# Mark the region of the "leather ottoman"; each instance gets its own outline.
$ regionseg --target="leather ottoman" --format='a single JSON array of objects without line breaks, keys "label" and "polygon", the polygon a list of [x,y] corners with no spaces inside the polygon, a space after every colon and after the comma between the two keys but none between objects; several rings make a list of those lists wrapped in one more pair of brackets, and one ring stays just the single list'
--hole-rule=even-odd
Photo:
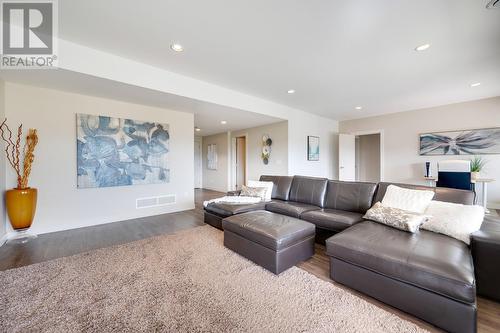
[{"label": "leather ottoman", "polygon": [[299,262],[310,258],[314,253],[315,225],[295,218],[266,211],[260,210],[236,215],[226,218],[222,221],[224,232],[224,245],[228,248],[274,273],[278,274],[293,266]]}]

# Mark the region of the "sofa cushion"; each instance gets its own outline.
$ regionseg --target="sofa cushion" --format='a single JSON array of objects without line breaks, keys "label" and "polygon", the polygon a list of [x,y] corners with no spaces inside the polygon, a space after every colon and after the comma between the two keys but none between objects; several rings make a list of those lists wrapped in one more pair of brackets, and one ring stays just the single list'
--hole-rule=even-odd
[{"label": "sofa cushion", "polygon": [[289,200],[306,204],[313,205],[323,208],[324,204],[325,192],[326,194],[327,178],[321,178],[298,176],[294,176],[293,179],[290,191],[290,196]]},{"label": "sofa cushion", "polygon": [[241,236],[246,239],[260,244],[270,249],[276,250],[280,250],[288,247],[309,237],[315,236],[315,228],[313,224],[294,218],[266,211],[256,211],[229,217],[223,220],[223,230],[230,231]]},{"label": "sofa cushion", "polygon": [[260,177],[260,181],[273,182],[274,184],[271,199],[284,200],[288,200],[290,191],[291,185],[293,178],[292,176],[277,176],[263,175]]},{"label": "sofa cushion", "polygon": [[319,210],[310,211],[306,212],[301,215],[301,219],[310,222],[314,224],[319,228],[338,232],[342,231],[351,226],[359,222],[363,221],[363,214],[359,213],[340,210],[330,209],[323,209]]},{"label": "sofa cushion", "polygon": [[395,183],[390,183],[382,182],[378,184],[378,186],[374,201],[372,202],[382,202],[386,191],[389,185],[395,185],[399,187],[410,189],[423,190],[430,190],[435,192],[434,200],[455,203],[469,205],[473,204],[474,198],[474,192],[466,190],[453,189],[449,188],[435,187],[431,187],[416,185],[403,184]]},{"label": "sofa cushion", "polygon": [[268,211],[293,217],[299,218],[303,213],[308,211],[321,209],[319,207],[312,205],[297,202],[285,201],[280,201],[276,200],[266,204],[265,209]]},{"label": "sofa cushion", "polygon": [[441,295],[466,303],[474,303],[476,294],[474,272],[471,254],[469,248],[462,242],[447,236],[427,231],[421,231],[415,234],[409,233],[370,221],[366,221],[355,225],[348,229],[329,238],[326,242],[328,255],[352,264]]},{"label": "sofa cushion", "polygon": [[211,203],[204,209],[209,212],[217,215],[223,217],[231,216],[237,214],[239,214],[251,211],[260,210],[265,208],[266,202],[261,202],[253,204],[231,204],[219,202],[220,203]]},{"label": "sofa cushion", "polygon": [[354,212],[364,214],[372,205],[373,198],[377,187],[377,183],[357,182],[333,181],[328,181],[325,203],[325,208]]}]

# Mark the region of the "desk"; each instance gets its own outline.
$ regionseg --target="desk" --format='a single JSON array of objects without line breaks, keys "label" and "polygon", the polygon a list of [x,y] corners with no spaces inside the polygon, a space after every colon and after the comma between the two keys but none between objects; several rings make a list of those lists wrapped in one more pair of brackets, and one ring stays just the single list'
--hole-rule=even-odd
[{"label": "desk", "polygon": [[[495,179],[487,178],[477,178],[471,180],[471,183],[476,184],[481,184],[482,205],[484,208],[486,213],[489,213],[489,210],[487,208],[487,184],[495,181]],[[424,179],[428,182],[429,186],[434,187],[435,187],[437,181],[437,177],[424,177]]]}]

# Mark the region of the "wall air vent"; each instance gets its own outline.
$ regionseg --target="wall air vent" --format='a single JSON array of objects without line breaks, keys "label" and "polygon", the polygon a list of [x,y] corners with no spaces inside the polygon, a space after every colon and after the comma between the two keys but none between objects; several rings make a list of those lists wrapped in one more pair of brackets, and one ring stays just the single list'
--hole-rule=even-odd
[{"label": "wall air vent", "polygon": [[486,6],[487,9],[500,9],[500,0],[490,0]]},{"label": "wall air vent", "polygon": [[174,195],[163,195],[165,196],[161,196],[142,198],[138,198],[136,201],[136,209],[150,208],[163,206],[175,203],[176,201],[176,196]]}]

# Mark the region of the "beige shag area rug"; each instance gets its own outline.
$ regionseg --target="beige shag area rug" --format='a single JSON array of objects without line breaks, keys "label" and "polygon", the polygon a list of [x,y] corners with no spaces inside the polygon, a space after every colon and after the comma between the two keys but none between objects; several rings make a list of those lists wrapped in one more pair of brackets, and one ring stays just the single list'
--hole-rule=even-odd
[{"label": "beige shag area rug", "polygon": [[418,326],[384,310],[336,286],[295,267],[277,276],[223,247],[223,233],[209,226],[203,226],[170,235],[165,235],[37,264],[21,268],[0,272],[0,332],[44,331],[49,332],[316,332],[423,332]]}]

